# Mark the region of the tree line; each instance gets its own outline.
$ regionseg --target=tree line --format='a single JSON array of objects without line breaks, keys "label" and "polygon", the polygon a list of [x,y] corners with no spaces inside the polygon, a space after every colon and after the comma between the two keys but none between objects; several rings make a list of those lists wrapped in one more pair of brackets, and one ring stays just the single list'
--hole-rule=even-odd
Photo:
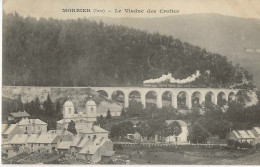
[{"label": "tree line", "polygon": [[158,77],[169,72],[176,78],[183,79],[193,74],[199,69],[202,76],[190,84],[199,86],[212,87],[229,87],[237,83],[237,87],[250,88],[254,88],[253,76],[249,72],[238,65],[234,65],[224,56],[209,52],[201,48],[168,36],[157,33],[152,34],[147,32],[123,26],[111,25],[105,25],[102,21],[97,22],[86,19],[68,20],[59,20],[51,18],[46,19],[44,18],[37,19],[29,16],[25,17],[20,16],[16,13],[10,14],[3,13],[3,85],[30,86],[141,86],[144,80]]}]

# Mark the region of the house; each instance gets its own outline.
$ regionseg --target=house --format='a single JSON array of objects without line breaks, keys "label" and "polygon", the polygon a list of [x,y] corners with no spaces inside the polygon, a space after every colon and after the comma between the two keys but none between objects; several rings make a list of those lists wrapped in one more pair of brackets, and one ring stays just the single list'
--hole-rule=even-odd
[{"label": "house", "polygon": [[228,139],[230,140],[237,141],[241,143],[243,142],[247,142],[253,144],[251,143],[255,142],[256,137],[255,136],[251,130],[234,130],[228,135]]},{"label": "house", "polygon": [[23,111],[25,112],[18,111],[20,112],[14,112],[9,114],[8,117],[8,122],[12,123],[16,123],[22,120],[23,119],[29,118],[30,116],[27,112]]},{"label": "house", "polygon": [[62,141],[58,144],[57,145],[57,150],[59,154],[69,154],[70,152],[70,148],[72,144],[73,141]]},{"label": "house", "polygon": [[23,134],[25,131],[20,128],[15,124],[2,124],[2,143],[3,143],[7,142],[11,140],[15,134]]},{"label": "house", "polygon": [[79,136],[84,137],[88,137],[92,138],[97,137],[101,137],[108,138],[108,133],[110,133],[97,125],[91,125],[91,127],[87,126],[88,127],[84,126],[79,127],[79,125],[76,130],[77,130]]},{"label": "house", "polygon": [[112,141],[106,138],[101,137],[97,137],[99,138],[90,139],[86,145],[81,149],[77,155],[78,158],[83,160],[88,161],[92,164],[94,164],[102,160],[102,156],[106,161],[108,156],[109,157],[111,158],[114,154]]},{"label": "house", "polygon": [[39,119],[30,119],[27,118],[23,119],[19,122],[17,124],[21,129],[25,131],[25,133],[29,134],[46,133],[47,131],[47,123],[46,123]]},{"label": "house", "polygon": [[32,142],[27,144],[32,144],[33,150],[33,152],[44,153],[54,153],[58,142],[59,142],[61,138],[62,137],[56,134],[52,134],[44,133],[42,134],[37,138],[38,139]]},{"label": "house", "polygon": [[9,158],[17,155],[20,154],[21,151],[24,151],[20,148],[22,148],[22,146],[26,146],[27,142],[28,137],[29,138],[28,134],[17,134],[15,135],[14,135],[10,141],[6,143],[2,144],[2,152],[7,154],[8,159]]}]

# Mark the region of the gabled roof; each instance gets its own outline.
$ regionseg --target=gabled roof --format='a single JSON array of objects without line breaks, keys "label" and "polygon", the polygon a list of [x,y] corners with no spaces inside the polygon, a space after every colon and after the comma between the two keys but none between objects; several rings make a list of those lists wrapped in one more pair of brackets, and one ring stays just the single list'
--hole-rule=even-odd
[{"label": "gabled roof", "polygon": [[[95,154],[95,153],[100,147],[104,145],[105,142],[106,144],[106,141],[110,141],[110,142],[112,141],[106,138],[100,137],[98,137],[94,140],[90,140],[90,142],[85,145],[80,151],[79,154]],[[107,154],[107,155],[111,153],[112,152],[108,153]]]},{"label": "gabled roof", "polygon": [[240,134],[241,138],[246,139],[252,138],[245,132],[247,131],[244,130],[239,130],[238,133]]},{"label": "gabled roof", "polygon": [[256,137],[252,132],[251,130],[246,130],[246,132],[250,138],[255,138]]},{"label": "gabled roof", "polygon": [[10,140],[9,144],[26,144],[27,142],[27,138],[28,140],[29,136],[28,134],[17,134]]},{"label": "gabled roof", "polygon": [[168,125],[175,121],[179,123],[181,127],[187,127],[187,126],[186,122],[185,122],[181,120],[166,120],[166,122]]},{"label": "gabled roof", "polygon": [[60,137],[56,134],[52,134],[44,133],[40,135],[39,138],[33,143],[47,143],[45,144],[57,143],[57,141]]},{"label": "gabled roof", "polygon": [[19,112],[10,113],[11,116],[12,114],[12,116],[17,118],[22,117],[29,117],[30,116],[26,111],[22,112],[19,111]]},{"label": "gabled roof", "polygon": [[57,149],[67,149],[67,151],[70,147],[72,143],[72,141],[63,141],[59,143],[57,147]]},{"label": "gabled roof", "polygon": [[79,136],[75,136],[71,145],[72,146],[76,146],[80,143],[83,138],[82,138]]},{"label": "gabled roof", "polygon": [[27,143],[35,143],[39,137],[41,135],[35,134],[29,134],[31,135],[27,135],[29,136],[27,140]]},{"label": "gabled roof", "polygon": [[254,127],[253,130],[255,130],[260,136],[260,128],[258,127]]},{"label": "gabled roof", "polygon": [[7,129],[9,125],[7,124],[2,124],[1,131],[2,129],[2,135],[5,130],[6,132],[6,128]]},{"label": "gabled roof", "polygon": [[31,124],[40,125],[46,125],[48,124],[39,119],[22,119],[21,121],[16,124],[21,125],[27,125]]},{"label": "gabled roof", "polygon": [[10,124],[5,127],[6,130],[3,132],[2,130],[2,134],[7,134],[7,135],[11,133],[17,126],[16,124]]},{"label": "gabled roof", "polygon": [[89,141],[87,140],[92,140],[86,137],[84,137],[79,143],[77,146],[77,147],[81,148]]},{"label": "gabled roof", "polygon": [[236,138],[241,139],[241,137],[238,132],[237,133],[235,130],[230,133],[233,133]]},{"label": "gabled roof", "polygon": [[242,130],[236,131],[234,130],[230,133],[232,134],[238,139],[254,139],[255,137],[255,136],[252,132],[251,130]]}]

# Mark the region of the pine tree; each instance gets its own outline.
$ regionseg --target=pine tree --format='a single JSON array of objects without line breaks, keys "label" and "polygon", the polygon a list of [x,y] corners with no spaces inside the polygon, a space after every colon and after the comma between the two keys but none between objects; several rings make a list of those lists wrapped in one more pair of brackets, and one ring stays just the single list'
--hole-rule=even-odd
[{"label": "pine tree", "polygon": [[68,125],[68,126],[67,130],[75,135],[77,134],[76,127],[75,129],[75,124],[73,120],[72,119]]},{"label": "pine tree", "polygon": [[34,101],[31,102],[33,111],[35,112],[35,115],[41,115],[42,113],[40,101],[38,97],[39,96],[37,96]]},{"label": "pine tree", "polygon": [[62,118],[62,114],[61,107],[59,100],[57,100],[55,110],[55,115],[59,118],[57,119],[61,119]]},{"label": "pine tree", "polygon": [[111,111],[108,109],[106,117],[106,119],[111,119],[112,115],[111,117]]},{"label": "pine tree", "polygon": [[53,105],[52,107],[53,104],[51,100],[50,96],[48,93],[47,99],[48,100],[44,101],[43,106],[44,110],[44,114],[51,115],[53,114]]}]

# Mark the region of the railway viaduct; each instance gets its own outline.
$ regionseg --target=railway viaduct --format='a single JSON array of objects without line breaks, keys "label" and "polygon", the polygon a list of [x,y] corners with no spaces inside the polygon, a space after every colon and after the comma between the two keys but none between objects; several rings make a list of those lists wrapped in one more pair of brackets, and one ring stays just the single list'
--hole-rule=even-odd
[{"label": "railway viaduct", "polygon": [[200,104],[205,101],[206,97],[210,97],[211,102],[215,104],[218,104],[218,97],[222,97],[220,98],[228,101],[230,100],[234,100],[236,99],[236,95],[239,90],[240,89],[233,89],[211,88],[170,88],[138,87],[93,87],[91,88],[100,93],[103,92],[103,95],[107,96],[108,99],[112,99],[112,97],[113,93],[120,92],[124,95],[124,106],[126,109],[129,105],[129,101],[130,95],[134,92],[138,93],[142,104],[145,109],[146,105],[146,95],[150,92],[151,92],[156,95],[156,103],[158,108],[162,108],[163,102],[162,98],[164,94],[166,92],[171,94],[171,98],[172,102],[171,103],[172,107],[177,108],[178,108],[178,97],[180,94],[184,94],[185,96],[186,101],[186,105],[189,109],[192,108],[192,101],[193,97],[197,97],[198,99],[199,104]]}]

